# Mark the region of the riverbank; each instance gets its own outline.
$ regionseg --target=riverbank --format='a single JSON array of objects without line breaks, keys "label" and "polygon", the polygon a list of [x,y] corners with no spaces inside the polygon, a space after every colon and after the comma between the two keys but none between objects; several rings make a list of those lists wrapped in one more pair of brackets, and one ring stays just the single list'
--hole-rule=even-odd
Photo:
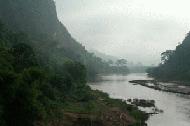
[{"label": "riverbank", "polygon": [[147,87],[153,89],[161,91],[169,92],[173,93],[177,93],[186,95],[190,95],[190,86],[185,85],[177,82],[172,82],[164,81],[164,82],[156,80],[133,80],[128,82],[135,84],[136,84]]},{"label": "riverbank", "polygon": [[[174,93],[170,93],[162,91],[159,91],[136,84],[129,83],[129,81],[136,80],[151,80],[152,78],[148,76],[146,75],[148,74],[138,74],[134,73],[136,74],[130,74],[126,76],[114,75],[104,76],[102,77],[103,81],[99,82],[89,83],[90,87],[95,90],[100,90],[104,92],[108,93],[111,98],[116,98],[127,100],[133,104],[139,105],[139,101],[141,102],[140,105],[139,109],[146,112],[151,114],[153,112],[153,115],[150,115],[149,119],[145,122],[150,126],[181,126],[181,125],[185,126],[189,126],[190,122],[189,118],[190,112],[190,95],[182,95]],[[153,102],[152,100],[156,101],[155,102],[155,107],[150,108],[146,108],[146,106],[153,106]],[[151,110],[155,108],[159,109],[158,112],[154,113],[155,112]],[[151,104],[147,104],[146,101],[150,101]],[[135,103],[133,99],[137,99],[138,101],[135,100]],[[129,104],[131,103],[126,102]]]},{"label": "riverbank", "polygon": [[147,126],[146,122],[149,116],[149,115],[144,112],[141,111],[136,107],[132,105],[127,104],[126,101],[124,101],[117,99],[113,99],[109,98],[108,94],[95,90],[96,91],[92,91],[92,96],[93,94],[94,98],[87,102],[83,102],[71,101],[67,102],[63,110],[63,117],[59,123],[55,125],[55,122],[50,122],[51,125],[48,126],[60,126],[64,125],[69,126],[120,126]]}]

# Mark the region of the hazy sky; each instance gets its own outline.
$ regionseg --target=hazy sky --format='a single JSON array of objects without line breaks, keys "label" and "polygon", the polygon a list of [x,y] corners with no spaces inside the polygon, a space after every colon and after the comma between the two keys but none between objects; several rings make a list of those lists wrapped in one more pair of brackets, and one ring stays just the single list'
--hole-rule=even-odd
[{"label": "hazy sky", "polygon": [[140,61],[144,64],[156,64],[160,62],[160,53],[168,49],[175,49],[176,45],[183,40],[186,34],[190,29],[190,6],[190,0],[55,0],[57,5],[58,17],[68,29],[74,38],[86,46],[87,49],[95,49],[101,52],[115,56],[119,57],[126,58],[131,61],[136,62]]}]

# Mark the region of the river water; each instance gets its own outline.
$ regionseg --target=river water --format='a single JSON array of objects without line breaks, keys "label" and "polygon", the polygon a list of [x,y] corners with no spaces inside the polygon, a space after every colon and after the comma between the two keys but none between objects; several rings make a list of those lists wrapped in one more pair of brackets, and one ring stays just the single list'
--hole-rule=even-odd
[{"label": "river water", "polygon": [[134,80],[144,80],[151,79],[153,78],[149,78],[146,74],[130,74],[126,76],[115,75],[103,76],[101,81],[93,82],[89,83],[89,84],[93,90],[94,89],[100,90],[109,94],[111,98],[115,98],[124,99],[124,100],[137,98],[140,99],[151,100],[155,100],[156,103],[155,103],[158,108],[164,111],[165,112],[156,115],[152,115],[147,122],[148,126],[190,126],[190,96],[171,93],[160,91],[159,91],[138,85],[134,85],[130,83],[129,82],[129,81]]}]

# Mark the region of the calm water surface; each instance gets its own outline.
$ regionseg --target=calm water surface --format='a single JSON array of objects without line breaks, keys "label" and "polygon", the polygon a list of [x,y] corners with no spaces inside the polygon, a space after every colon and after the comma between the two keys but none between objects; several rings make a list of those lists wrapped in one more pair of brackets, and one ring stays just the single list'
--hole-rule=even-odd
[{"label": "calm water surface", "polygon": [[111,96],[109,97],[116,98],[124,99],[126,100],[130,98],[134,98],[150,100],[155,100],[156,104],[156,106],[160,109],[164,111],[165,112],[155,115],[151,116],[149,120],[147,121],[148,125],[149,126],[190,126],[190,96],[183,95],[172,93],[170,93],[159,91],[138,85],[134,85],[128,82],[128,81],[132,80],[151,79],[145,74],[130,74],[126,76],[112,75],[106,76],[102,76],[102,81],[94,82],[88,84],[90,85],[92,89],[97,89],[106,92]]}]

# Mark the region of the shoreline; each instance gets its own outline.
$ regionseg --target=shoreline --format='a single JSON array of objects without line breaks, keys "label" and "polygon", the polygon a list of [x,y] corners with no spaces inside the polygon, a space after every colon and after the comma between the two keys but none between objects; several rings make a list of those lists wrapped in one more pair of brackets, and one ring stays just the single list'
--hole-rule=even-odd
[{"label": "shoreline", "polygon": [[133,81],[128,81],[131,83],[143,86],[156,90],[168,92],[173,93],[177,93],[185,95],[190,95],[190,86],[180,84],[183,82],[180,83],[176,81],[167,81],[151,80],[131,80]]},{"label": "shoreline", "polygon": [[[146,122],[151,114],[146,113],[142,111],[137,107],[133,105],[127,104],[127,102],[123,100],[119,99],[113,99],[108,96],[108,94],[97,90],[92,90],[92,94],[96,97],[93,100],[85,104],[91,104],[91,108],[89,110],[88,106],[85,110],[80,110],[82,106],[78,106],[83,103],[79,103],[75,102],[68,103],[68,106],[70,106],[70,108],[64,108],[64,120],[65,125],[71,124],[77,126],[83,125],[86,126],[93,124],[93,126],[147,126]],[[73,106],[71,108],[70,104],[71,105]],[[75,109],[73,109],[74,107],[75,105]]]}]

